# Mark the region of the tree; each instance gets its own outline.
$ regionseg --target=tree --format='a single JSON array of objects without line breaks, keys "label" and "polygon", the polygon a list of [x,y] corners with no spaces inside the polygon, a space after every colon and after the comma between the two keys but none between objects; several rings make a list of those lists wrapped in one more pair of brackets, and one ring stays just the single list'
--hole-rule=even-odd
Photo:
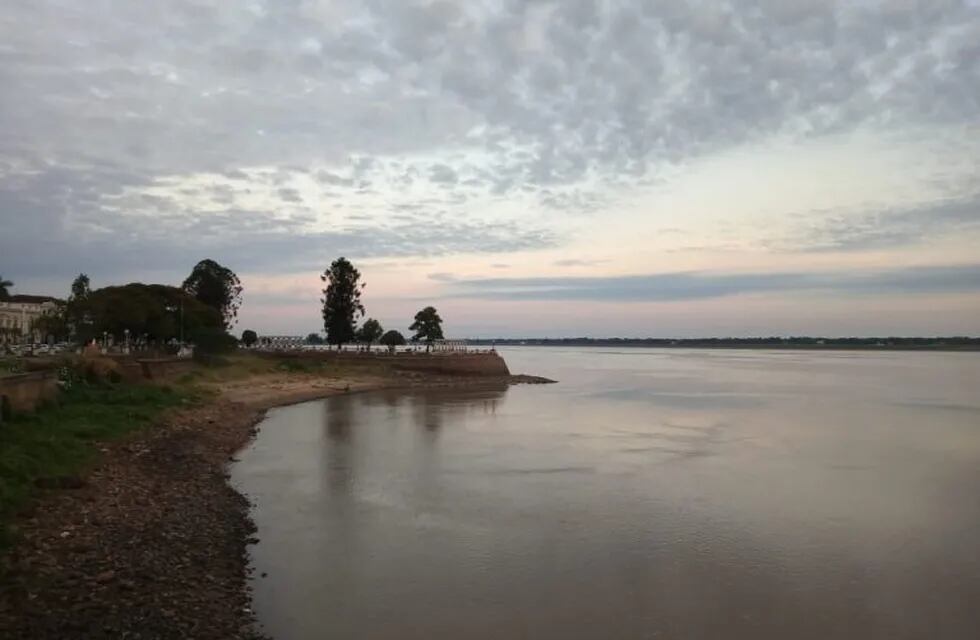
[{"label": "tree", "polygon": [[90,279],[85,273],[80,273],[73,282],[71,286],[71,291],[70,300],[85,300],[91,292],[90,285]]},{"label": "tree", "polygon": [[9,300],[10,296],[9,289],[13,287],[14,283],[12,281],[5,279],[0,275],[0,301],[4,301]]},{"label": "tree", "polygon": [[246,347],[250,347],[255,344],[258,340],[257,334],[254,330],[248,329],[242,332],[241,343],[245,345]]},{"label": "tree", "polygon": [[322,337],[317,333],[309,333],[305,340],[306,343],[312,345],[320,345],[324,342]]},{"label": "tree", "polygon": [[369,348],[372,343],[376,342],[380,339],[384,332],[382,325],[377,320],[370,318],[365,321],[363,325],[357,333],[357,337],[358,341],[367,344]]},{"label": "tree", "polygon": [[413,341],[425,341],[427,345],[427,350],[435,340],[443,339],[443,334],[441,326],[442,320],[433,306],[427,306],[415,315],[413,324],[408,328],[416,333],[412,338]]},{"label": "tree", "polygon": [[404,345],[406,341],[403,335],[398,330],[389,330],[382,335],[380,339],[380,343],[388,347],[389,351],[394,352],[395,347]]},{"label": "tree", "polygon": [[69,331],[79,343],[85,343],[92,338],[88,308],[89,297],[91,293],[89,276],[81,272],[72,283],[70,295],[65,310],[66,321]]},{"label": "tree", "polygon": [[224,328],[229,329],[236,322],[238,310],[241,304],[241,295],[243,288],[237,276],[234,272],[212,260],[206,259],[198,263],[181,287],[199,301],[219,312],[223,319]]},{"label": "tree", "polygon": [[46,342],[50,340],[58,342],[68,339],[69,333],[69,326],[67,321],[66,306],[65,302],[57,302],[55,308],[47,311],[33,320],[31,324],[31,329],[40,333],[42,342]]},{"label": "tree", "polygon": [[321,281],[327,283],[321,301],[323,305],[322,313],[328,344],[339,346],[355,340],[356,316],[364,316],[364,307],[360,299],[365,284],[360,282],[360,273],[346,258],[342,257],[334,261],[321,277]]},{"label": "tree", "polygon": [[233,336],[226,332],[223,327],[209,327],[203,326],[195,329],[191,332],[190,337],[191,341],[194,345],[194,353],[195,357],[225,354],[234,351],[238,345],[238,340]]},{"label": "tree", "polygon": [[134,338],[144,338],[150,341],[165,342],[178,338],[182,335],[192,336],[198,329],[205,328],[225,329],[220,312],[201,302],[182,289],[156,284],[132,283],[128,285],[107,287],[93,291],[89,294],[85,308],[89,319],[88,330],[93,338],[108,334],[119,340],[124,338],[127,329]]}]

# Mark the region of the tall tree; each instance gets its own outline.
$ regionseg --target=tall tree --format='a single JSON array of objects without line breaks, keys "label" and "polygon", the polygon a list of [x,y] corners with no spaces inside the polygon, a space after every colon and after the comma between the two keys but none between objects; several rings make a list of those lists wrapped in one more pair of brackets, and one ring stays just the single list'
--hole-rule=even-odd
[{"label": "tall tree", "polygon": [[83,300],[87,298],[91,291],[90,284],[90,278],[84,273],[80,273],[71,284],[71,291],[70,300]]},{"label": "tall tree", "polygon": [[10,296],[9,289],[13,287],[14,283],[12,281],[5,279],[0,275],[0,301],[4,301],[9,300]]},{"label": "tall tree", "polygon": [[413,341],[424,341],[427,345],[427,350],[435,340],[443,339],[443,334],[441,326],[442,320],[435,308],[431,306],[427,306],[415,315],[413,324],[408,328],[416,333],[412,338]]},{"label": "tall tree", "polygon": [[241,295],[243,288],[237,276],[234,272],[212,260],[206,259],[198,263],[181,287],[198,300],[222,314],[225,329],[230,329],[237,319],[238,310],[241,304]]},{"label": "tall tree", "polygon": [[70,332],[78,342],[85,343],[92,337],[90,328],[91,320],[88,305],[91,292],[89,276],[81,272],[71,284],[71,290],[65,310],[66,323]]},{"label": "tall tree", "polygon": [[368,318],[364,323],[360,330],[357,333],[357,337],[358,341],[366,344],[370,347],[372,343],[376,342],[380,339],[384,332],[382,325],[376,320],[372,318]]},{"label": "tall tree", "polygon": [[346,258],[342,257],[334,261],[321,277],[321,281],[327,284],[320,302],[323,304],[322,313],[328,344],[340,346],[355,339],[356,317],[364,315],[364,307],[360,299],[365,284],[360,281],[360,273]]}]

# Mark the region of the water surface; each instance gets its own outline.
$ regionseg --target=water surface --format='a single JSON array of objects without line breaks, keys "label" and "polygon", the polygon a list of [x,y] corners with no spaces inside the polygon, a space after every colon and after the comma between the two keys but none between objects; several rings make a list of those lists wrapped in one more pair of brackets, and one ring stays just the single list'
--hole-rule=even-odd
[{"label": "water surface", "polygon": [[276,638],[703,638],[931,638],[980,638],[980,354],[516,348],[503,350],[512,370],[558,378],[561,384],[449,392],[351,395],[272,411],[234,471],[235,483],[252,498],[261,541],[253,550],[254,584],[256,609],[267,631]]}]

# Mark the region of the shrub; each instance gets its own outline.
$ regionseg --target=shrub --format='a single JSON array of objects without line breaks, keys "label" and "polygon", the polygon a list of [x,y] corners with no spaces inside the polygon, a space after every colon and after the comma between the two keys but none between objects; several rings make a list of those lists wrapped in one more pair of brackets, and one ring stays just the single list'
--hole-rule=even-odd
[{"label": "shrub", "polygon": [[195,331],[191,336],[191,340],[195,348],[195,354],[208,355],[217,355],[230,353],[237,349],[238,343],[237,339],[222,329],[216,328],[202,328]]}]

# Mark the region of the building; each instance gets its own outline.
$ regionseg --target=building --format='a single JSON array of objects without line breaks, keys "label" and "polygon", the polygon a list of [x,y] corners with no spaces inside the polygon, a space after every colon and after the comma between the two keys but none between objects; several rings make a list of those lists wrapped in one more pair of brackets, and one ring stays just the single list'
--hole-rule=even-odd
[{"label": "building", "polygon": [[59,302],[56,298],[45,296],[23,295],[14,295],[5,300],[0,301],[0,344],[20,344],[32,342],[40,342],[44,339],[34,327],[34,321],[43,315],[56,310]]}]

